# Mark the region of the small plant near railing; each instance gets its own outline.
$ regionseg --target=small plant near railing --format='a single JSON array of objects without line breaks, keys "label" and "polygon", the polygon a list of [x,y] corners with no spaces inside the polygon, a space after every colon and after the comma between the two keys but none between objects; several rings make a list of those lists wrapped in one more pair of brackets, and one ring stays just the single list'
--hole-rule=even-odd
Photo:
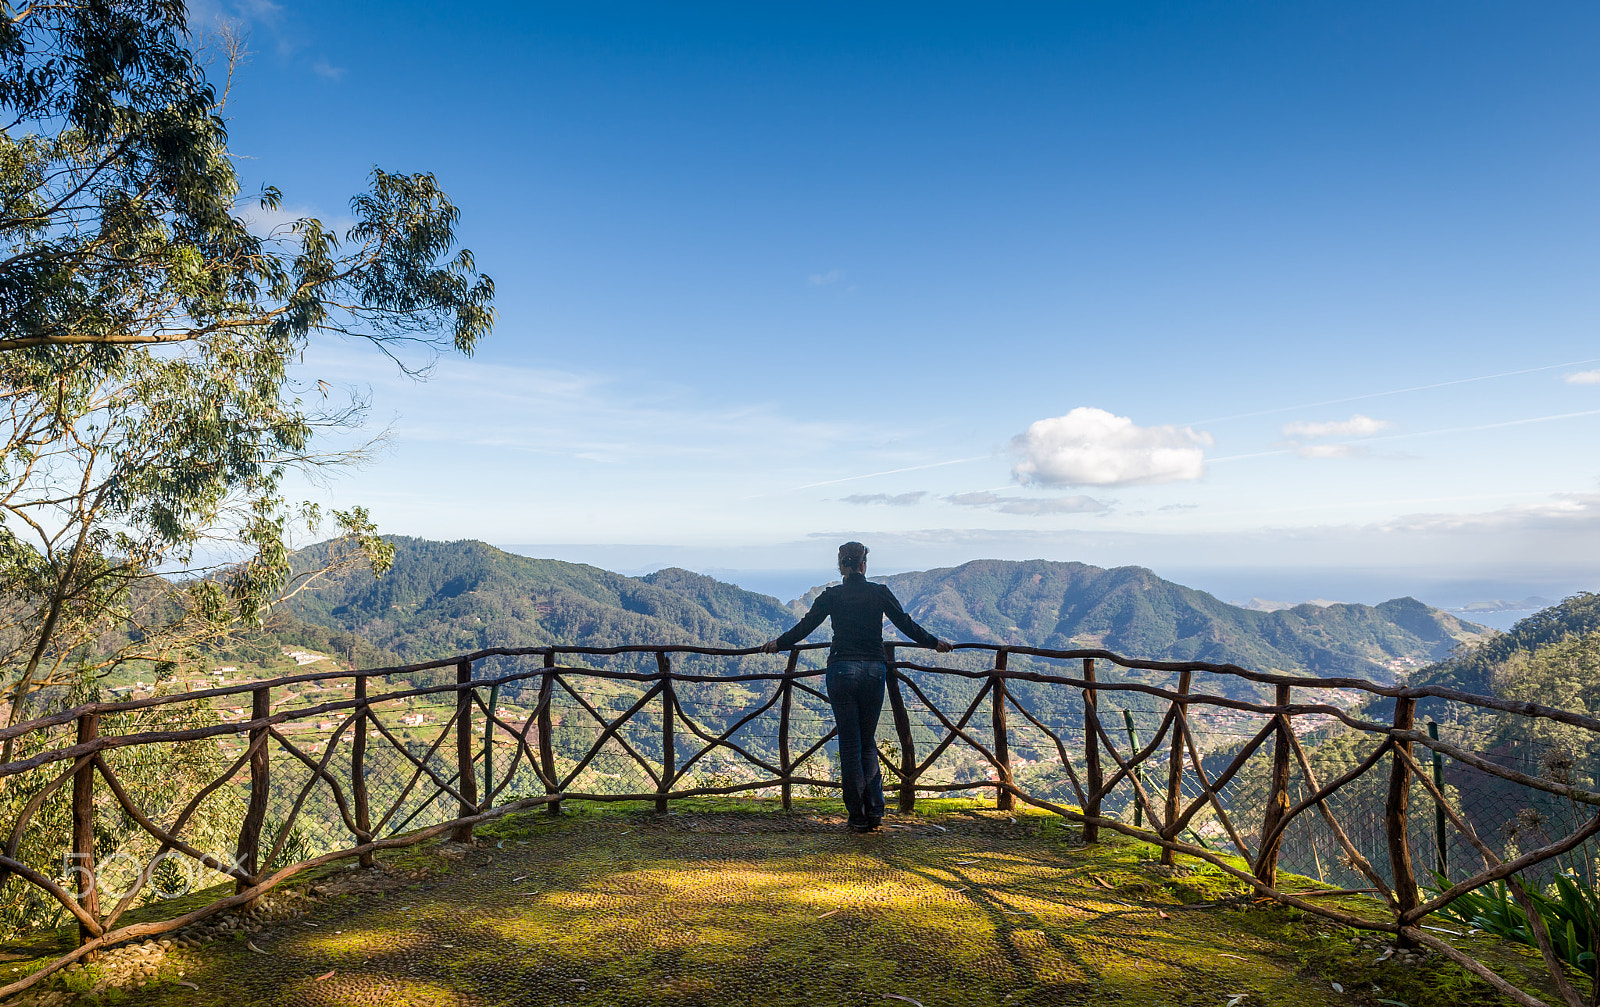
[{"label": "small plant near railing", "polygon": [[[1539,891],[1538,886],[1524,884],[1529,899],[1543,923],[1558,957],[1590,978],[1594,990],[1600,991],[1600,892],[1569,870],[1557,875],[1550,891]],[[1530,927],[1527,914],[1505,881],[1496,882],[1463,895],[1440,911],[1440,915],[1471,928],[1536,948],[1539,944]],[[1435,881],[1441,891],[1450,887],[1449,880],[1435,872]]]},{"label": "small plant near railing", "polygon": [[[1540,941],[1528,918],[1529,907],[1537,914],[1556,958],[1587,977],[1591,986],[1587,1004],[1600,1004],[1600,890],[1596,876],[1596,852],[1589,841],[1552,859],[1557,870],[1552,883],[1545,887],[1520,874],[1512,876],[1524,891],[1525,904],[1508,881],[1498,881],[1462,895],[1440,910],[1440,915],[1468,927],[1537,949]],[[1586,816],[1575,800],[1543,810],[1527,806],[1500,827],[1508,858],[1516,855],[1523,844],[1535,846],[1550,842],[1552,836],[1574,832],[1581,827]],[[1539,777],[1557,784],[1571,785],[1575,754],[1565,746],[1545,750],[1539,757]],[[1432,874],[1439,891],[1450,888],[1449,879],[1436,870]]]},{"label": "small plant near railing", "polygon": [[902,760],[902,750],[897,741],[886,738],[878,739],[878,749],[881,757],[885,763],[892,767],[899,766]]},{"label": "small plant near railing", "polygon": [[[234,879],[234,890],[195,912],[214,915],[258,898],[295,875],[347,857],[372,867],[375,855],[442,837],[469,843],[476,827],[541,805],[555,815],[566,802],[650,802],[660,814],[674,801],[726,793],[771,794],[789,811],[793,794],[832,798],[838,787],[828,731],[819,668],[801,668],[802,653],[825,645],[793,647],[783,672],[760,665],[728,675],[673,666],[679,654],[764,659],[746,650],[678,645],[628,645],[615,647],[498,648],[402,668],[312,673],[139,701],[85,703],[0,732],[37,752],[0,765],[1,794],[32,793],[15,815],[0,876],[47,894],[79,922],[79,947],[0,989],[13,994],[106,947],[180,928],[184,919],[118,924],[131,902],[98,899],[100,828],[115,815],[137,824],[159,856],[181,856]],[[1600,959],[1592,876],[1575,902],[1560,885],[1545,899],[1579,908],[1544,932],[1545,903],[1531,902],[1515,878],[1590,864],[1590,844],[1600,832],[1599,796],[1572,780],[1573,759],[1549,761],[1536,777],[1418,728],[1417,702],[1436,700],[1563,725],[1600,739],[1600,717],[1437,687],[1388,687],[1356,679],[1286,676],[1209,663],[1143,661],[1098,651],[963,644],[961,650],[993,653],[974,667],[946,667],[890,657],[886,699],[894,730],[881,750],[886,795],[901,812],[914,812],[920,800],[991,790],[1000,816],[1031,807],[1076,825],[1081,844],[1135,841],[1175,877],[1180,854],[1302,914],[1438,952],[1522,1007],[1544,1007],[1544,1002],[1428,930],[1426,919],[1452,912],[1453,886],[1422,902],[1412,853],[1417,812],[1433,802],[1438,864],[1445,865],[1447,823],[1482,856],[1483,868],[1458,886],[1470,894],[1511,875],[1512,894],[1535,915],[1521,922],[1542,951],[1564,1007],[1585,1007],[1566,976],[1575,963],[1592,976]],[[1337,892],[1378,892],[1389,912],[1377,919],[1280,883],[1279,858],[1290,826],[1320,829],[1371,886]],[[1497,853],[1461,811],[1439,767],[1444,759],[1538,797]],[[1317,765],[1295,731],[1295,717],[1332,717],[1366,739],[1336,765]],[[52,821],[58,845],[71,833],[72,883],[64,885],[17,855],[32,830]],[[249,693],[249,719],[162,730],[150,718],[226,698],[241,704]],[[225,796],[242,812],[221,856],[193,843],[204,802]],[[395,715],[423,701],[448,711],[427,748],[394,732]],[[173,778],[165,755],[173,745],[194,745],[227,763],[213,778]],[[1386,723],[1320,701],[1328,689],[1351,689],[1392,701]],[[1109,715],[1112,700],[1135,695],[1161,717],[1147,737]],[[1241,744],[1208,754],[1195,729],[1213,714],[1235,721]],[[292,722],[338,722],[316,753],[297,745]],[[300,699],[289,687],[348,680],[353,698]],[[331,838],[349,833],[353,845],[313,856],[300,817]],[[1383,842],[1358,844],[1343,825],[1354,802]],[[1226,794],[1260,764],[1261,800],[1242,805]],[[537,700],[509,720],[499,697],[538,685]],[[521,657],[542,659],[484,679],[475,663]],[[1233,697],[1241,683],[1273,687],[1271,703]],[[1195,673],[1227,676],[1233,685],[1213,691],[1192,689]],[[533,797],[508,799],[520,771],[538,780]],[[586,666],[596,656],[622,658],[621,668]],[[267,816],[293,794],[281,823]],[[699,706],[725,688],[730,702]],[[1126,672],[1101,679],[1107,663]]]},{"label": "small plant near railing", "polygon": [[264,824],[264,830],[269,842],[269,849],[274,845],[278,845],[281,837],[281,849],[267,866],[270,871],[292,865],[310,859],[322,851],[305,830],[293,824],[287,826],[287,836],[283,835],[286,825],[280,820],[269,818]]},{"label": "small plant near railing", "polygon": [[710,770],[700,775],[696,781],[697,786],[714,789],[721,788],[731,788],[745,781],[744,776],[735,772],[729,767],[721,767],[714,770]]},{"label": "small plant near railing", "polygon": [[[127,815],[105,815],[95,823],[93,838],[96,885],[103,891],[120,895],[137,888],[140,905],[210,886],[225,876],[173,855],[156,856],[161,847]],[[189,741],[164,749],[132,747],[108,752],[103,756],[128,790],[165,817],[225,768],[214,743]],[[41,796],[48,779],[21,777],[0,778],[0,821],[19,821],[34,802],[30,827],[17,836],[10,854],[26,862],[50,866],[55,881],[71,886],[79,873],[67,841],[73,830],[72,790],[69,786]],[[37,931],[54,928],[72,918],[59,901],[35,885],[0,885],[0,941]],[[148,709],[137,709],[105,716],[102,728],[107,735],[200,728],[219,723],[215,712],[203,702],[177,702]],[[231,848],[236,796],[224,790],[199,805],[186,834],[201,847],[219,851]],[[12,754],[21,761],[71,741],[72,727],[70,723],[19,737]],[[70,704],[98,701],[103,697],[93,680],[80,679],[65,699]],[[153,692],[158,698],[173,694],[165,683]]]}]

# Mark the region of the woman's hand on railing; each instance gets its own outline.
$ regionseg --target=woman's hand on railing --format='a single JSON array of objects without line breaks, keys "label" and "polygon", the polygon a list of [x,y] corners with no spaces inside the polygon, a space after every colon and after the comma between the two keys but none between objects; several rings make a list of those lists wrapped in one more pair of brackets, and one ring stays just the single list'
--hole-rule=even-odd
[{"label": "woman's hand on railing", "polygon": [[948,642],[942,639],[936,641],[934,645],[934,650],[938,653],[944,654],[952,651],[952,645]]},{"label": "woman's hand on railing", "polygon": [[772,639],[762,644],[759,649],[763,653],[777,653],[778,647],[776,639]]}]

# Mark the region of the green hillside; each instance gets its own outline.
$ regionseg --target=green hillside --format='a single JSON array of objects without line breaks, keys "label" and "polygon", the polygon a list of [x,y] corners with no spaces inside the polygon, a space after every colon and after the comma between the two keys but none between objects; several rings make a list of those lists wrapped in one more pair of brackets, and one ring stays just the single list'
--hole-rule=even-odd
[{"label": "green hillside", "polygon": [[1272,613],[1241,609],[1202,592],[1167,581],[1141,566],[1104,569],[1079,563],[979,560],[954,568],[883,577],[913,615],[940,635],[980,642],[1024,644],[1048,648],[1103,647],[1124,655],[1160,659],[1231,662],[1255,669],[1331,675],[1354,675],[1387,682],[1399,671],[1438,661],[1463,642],[1475,640],[1488,630],[1406,597],[1371,606],[1344,604],[1322,607],[1307,605]]},{"label": "green hillside", "polygon": [[[1496,635],[1409,676],[1408,684],[1446,687],[1593,715],[1600,707],[1600,594],[1578,593],[1516,624],[1509,632]],[[1480,753],[1494,763],[1510,769],[1592,790],[1600,781],[1600,738],[1584,729],[1549,720],[1481,709],[1433,698],[1419,699],[1414,714],[1417,723],[1437,722],[1441,739]],[[1583,805],[1499,778],[1445,758],[1443,781],[1461,795],[1459,808],[1481,836],[1494,836],[1525,849],[1554,843],[1581,824]],[[1370,741],[1351,732],[1333,738],[1322,747],[1337,756],[1344,749],[1344,761]],[[1395,701],[1377,697],[1358,713],[1363,719],[1382,722],[1392,719]],[[1476,852],[1458,837],[1450,854],[1453,862],[1472,863]],[[1323,770],[1330,774],[1340,771],[1334,762]],[[1577,864],[1585,863],[1589,853],[1574,857]]]},{"label": "green hillside", "polygon": [[554,644],[604,646],[638,642],[746,647],[762,643],[793,621],[792,611],[776,600],[682,570],[665,570],[643,578],[632,578],[590,566],[514,555],[473,540],[447,543],[395,536],[394,567],[380,579],[362,571],[296,600],[292,613],[307,622],[355,631],[372,644],[414,662],[492,647],[528,647]]},{"label": "green hillside", "polygon": [[[1425,668],[1411,678],[1412,684],[1441,686],[1482,694],[1495,693],[1497,672],[1505,668],[1509,662],[1525,660],[1536,652],[1574,637],[1581,637],[1600,631],[1600,594],[1582,592],[1516,623],[1510,631],[1487,639],[1472,648]],[[1558,690],[1537,701],[1573,709],[1579,708],[1562,701]]]},{"label": "green hillside", "polygon": [[[1600,708],[1600,594],[1581,592],[1514,625],[1509,632],[1496,634],[1410,675],[1407,684],[1449,688],[1591,714]],[[1416,718],[1458,723],[1461,729],[1475,732],[1475,744],[1481,749],[1528,741],[1600,757],[1600,745],[1584,731],[1534,719],[1472,712],[1444,700],[1426,698],[1417,703]],[[1370,719],[1385,720],[1393,715],[1393,700],[1378,698],[1367,704],[1363,712]]]},{"label": "green hillside", "polygon": [[[959,567],[884,577],[915,617],[940,636],[965,641],[1014,643],[1048,647],[1101,646],[1132,656],[1239,663],[1249,667],[1321,674],[1353,674],[1387,682],[1400,669],[1437,661],[1484,630],[1409,598],[1372,607],[1359,605],[1309,606],[1271,613],[1243,610],[1134,566],[1107,570],[1078,563],[985,561]],[[628,642],[753,646],[792,624],[798,611],[772,598],[676,568],[635,579],[590,566],[514,555],[473,540],[449,543],[397,537],[394,568],[379,580],[363,572],[297,600],[293,613],[309,623],[357,634],[372,647],[414,662],[493,646],[610,645]]]}]

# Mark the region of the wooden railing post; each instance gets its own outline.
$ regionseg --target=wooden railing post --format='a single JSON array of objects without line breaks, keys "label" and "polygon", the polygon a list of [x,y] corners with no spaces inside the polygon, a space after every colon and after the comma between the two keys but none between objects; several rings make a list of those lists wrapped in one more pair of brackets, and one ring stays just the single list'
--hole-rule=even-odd
[{"label": "wooden railing post", "polygon": [[[1412,753],[1412,741],[1394,741],[1397,751],[1392,757],[1391,777],[1385,815],[1385,820],[1397,913],[1403,915],[1419,905],[1419,893],[1411,855],[1407,830],[1407,814],[1411,787],[1409,769],[1400,751],[1409,757]],[[1414,725],[1415,699],[1399,697],[1396,701],[1393,724],[1396,731],[1411,731]]]},{"label": "wooden railing post", "polygon": [[[94,842],[93,795],[94,764],[86,761],[73,777],[73,835],[71,872],[77,875],[77,901],[87,913],[98,919],[98,897]],[[94,713],[79,715],[77,722],[77,744],[83,744],[98,738],[98,715]],[[79,945],[87,942],[94,936],[87,926],[79,922]]]},{"label": "wooden railing post", "polygon": [[[351,761],[351,784],[356,825],[363,834],[357,836],[358,842],[369,842],[372,837],[370,818],[370,801],[366,783],[364,763],[367,743],[367,701],[368,675],[358,675],[355,680],[356,716]],[[362,867],[373,867],[375,863],[373,852],[368,851],[360,855],[358,863]]]},{"label": "wooden railing post", "polygon": [[674,721],[675,692],[672,681],[670,661],[665,651],[656,651],[656,658],[659,671],[662,677],[662,711],[663,724],[662,747],[662,767],[655,805],[657,814],[665,814],[669,808],[667,794],[671,789],[675,772]]},{"label": "wooden railing post", "polygon": [[800,651],[790,648],[783,679],[780,684],[781,693],[779,731],[778,735],[780,767],[782,779],[781,790],[782,807],[785,812],[792,811],[792,770],[790,742],[790,723],[792,707],[793,685],[792,678],[797,666]]},{"label": "wooden railing post", "polygon": [[[236,860],[246,875],[252,878],[269,865],[258,864],[261,834],[267,808],[270,784],[270,770],[269,747],[265,740],[269,729],[263,726],[250,729],[248,736],[250,745],[257,746],[250,759],[251,779],[249,801],[241,829]],[[270,687],[253,690],[251,716],[252,721],[263,720],[271,716]],[[241,879],[236,881],[236,892],[241,892],[250,886],[249,882]]]},{"label": "wooden railing post", "polygon": [[[1100,791],[1105,783],[1101,767],[1098,728],[1097,690],[1092,687],[1096,679],[1095,659],[1083,658],[1083,679],[1091,684],[1083,690],[1085,739],[1087,804],[1083,810],[1086,816],[1099,817],[1101,809],[1101,796]],[[1098,842],[1098,824],[1084,823],[1082,837],[1085,843]]]},{"label": "wooden railing post", "polygon": [[[1289,809],[1288,787],[1289,769],[1292,746],[1288,735],[1292,728],[1287,714],[1276,714],[1277,730],[1274,738],[1272,767],[1262,829],[1262,839],[1273,834]],[[1264,842],[1259,851],[1253,873],[1256,878],[1269,885],[1275,884],[1278,858],[1282,840],[1281,832],[1270,842]],[[1291,687],[1280,683],[1276,688],[1275,705],[1282,707],[1289,704],[1291,697]]]},{"label": "wooden railing post", "polygon": [[[1175,699],[1171,727],[1172,734],[1169,761],[1168,783],[1164,814],[1167,833],[1164,837],[1170,841],[1176,839],[1175,827],[1180,811],[1182,774],[1187,726],[1187,705]],[[1192,672],[1183,670],[1180,675],[1178,692],[1182,696],[1187,696],[1191,687]],[[1163,847],[1160,863],[1167,866],[1173,866],[1175,862],[1174,852]]]},{"label": "wooden railing post", "polygon": [[[457,783],[459,790],[458,817],[465,818],[477,813],[476,775],[473,769],[472,707],[474,691],[471,687],[473,669],[471,661],[461,661],[456,668],[456,679],[458,687],[456,694],[457,706],[456,740],[458,768]],[[452,840],[459,843],[471,843],[473,838],[473,825],[463,824],[455,827],[452,832]]]},{"label": "wooden railing post", "polygon": [[1007,698],[1006,680],[1004,676],[1007,666],[1007,651],[1003,647],[996,653],[994,669],[992,674],[991,713],[993,733],[993,751],[998,763],[999,782],[1004,786],[996,789],[996,806],[998,810],[1009,811],[1014,810],[1016,800],[1010,790],[1002,788],[1015,785],[1009,755],[1008,727],[1006,706]]},{"label": "wooden railing post", "polygon": [[916,750],[900,680],[900,674],[896,666],[896,644],[886,643],[885,648],[887,664],[887,687],[900,755],[900,784],[898,790],[898,810],[902,813],[910,813],[915,810]]},{"label": "wooden railing post", "polygon": [[[556,771],[552,733],[553,725],[552,708],[554,699],[555,673],[547,670],[541,677],[538,723],[541,768],[546,780],[546,794],[555,793],[557,789]],[[544,654],[544,668],[550,669],[555,667],[556,657],[553,647]],[[546,805],[549,815],[561,815],[560,801],[551,801]]]}]

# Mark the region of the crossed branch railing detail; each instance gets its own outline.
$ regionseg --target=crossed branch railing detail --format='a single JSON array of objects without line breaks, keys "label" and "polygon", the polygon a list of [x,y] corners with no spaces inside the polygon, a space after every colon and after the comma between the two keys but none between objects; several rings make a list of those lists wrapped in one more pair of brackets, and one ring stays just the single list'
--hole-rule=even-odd
[{"label": "crossed branch railing detail", "polygon": [[[795,755],[791,730],[796,694],[827,700],[812,682],[824,672],[798,666],[807,645],[790,649],[785,671],[703,676],[673,670],[673,654],[748,657],[754,650],[676,646],[500,648],[397,668],[296,675],[238,686],[118,702],[95,702],[0,730],[0,741],[76,724],[75,741],[0,765],[0,779],[66,763],[22,810],[0,856],[0,883],[13,877],[46,891],[79,922],[80,946],[31,975],[0,988],[3,998],[104,947],[177,930],[203,917],[248,903],[299,873],[345,857],[370,866],[377,851],[416,844],[443,834],[467,842],[480,822],[542,805],[557,813],[563,800],[650,801],[662,812],[673,799],[773,789],[788,810],[794,786],[839,787],[804,769],[835,735],[831,731]],[[1107,829],[1157,846],[1166,865],[1179,854],[1204,860],[1272,899],[1351,927],[1391,933],[1401,942],[1426,946],[1473,972],[1514,1002],[1532,1007],[1544,1004],[1422,926],[1422,920],[1471,890],[1504,878],[1526,912],[1553,985],[1567,1007],[1583,1007],[1517,874],[1573,850],[1600,832],[1600,793],[1518,771],[1415,729],[1416,702],[1427,697],[1600,732],[1600,721],[1578,713],[1435,687],[1385,687],[1360,678],[1310,678],[1258,673],[1232,665],[1133,660],[1102,650],[1062,650],[966,644],[956,649],[993,653],[991,668],[973,671],[898,660],[892,644],[888,695],[900,760],[884,759],[901,811],[912,811],[918,794],[992,789],[1001,810],[1023,802],[1079,823],[1087,843]],[[133,823],[159,843],[157,858],[176,852],[235,880],[235,893],[172,920],[117,926],[150,880],[148,871],[104,913],[93,884],[93,802],[97,776]],[[1415,758],[1418,745],[1484,773],[1597,810],[1556,842],[1502,861]],[[199,790],[164,827],[139,806],[105,757],[108,750],[247,734],[248,743],[223,774]],[[1387,909],[1387,919],[1369,919],[1278,887],[1279,847],[1289,826],[1311,808]],[[1413,780],[1482,859],[1483,869],[1424,902],[1406,830]],[[42,805],[71,782],[74,856],[82,870],[76,892],[18,858],[19,842]],[[1365,774],[1386,770],[1389,778],[1384,814],[1388,878],[1351,842],[1328,799]],[[249,720],[188,729],[101,735],[103,715],[252,694]],[[1015,783],[1009,751],[1013,710],[1052,743],[1078,804],[1075,809],[1027,793]],[[1291,720],[1314,713],[1383,740],[1360,764],[1320,785]],[[326,788],[355,845],[272,870],[306,801],[318,785]],[[232,863],[182,838],[203,801],[245,773],[249,797]],[[1215,776],[1208,773],[1190,721],[1196,706],[1269,717]],[[772,683],[772,691],[719,732],[698,723],[678,696],[679,684]],[[1083,705],[1082,775],[1066,739],[1020,702],[1009,684],[1019,680],[1076,690]],[[1269,741],[1271,762],[1265,814],[1253,850],[1219,795]],[[381,704],[453,693],[455,708],[421,758],[378,715]],[[1099,697],[1114,692],[1142,694],[1168,705],[1150,741],[1120,747],[1100,719]],[[587,768],[614,743],[654,786],[637,794],[586,793],[576,788]],[[261,850],[273,769],[270,742],[309,772],[270,848]],[[553,716],[558,689],[598,728],[594,739],[566,772],[558,771]],[[1395,700],[1391,723],[1369,722],[1327,703],[1295,703],[1294,689],[1350,689]],[[373,807],[364,770],[372,744],[385,743],[402,757],[410,776],[388,807]],[[355,698],[272,712],[272,691],[302,683],[353,680]],[[721,748],[767,776],[727,785],[685,786],[691,769]],[[638,683],[644,691],[623,713],[609,718],[569,681],[579,677]],[[930,698],[910,672],[977,680],[978,693],[954,719]],[[1227,676],[1274,688],[1272,705],[1191,690],[1195,672]],[[925,778],[940,756],[959,742],[991,770],[985,778],[943,782]],[[281,724],[341,714],[320,758],[296,745]],[[496,706],[500,687],[538,678],[538,700],[520,725],[507,721]],[[778,707],[777,761],[739,743],[738,732]],[[455,683],[370,694],[372,680],[453,667]],[[652,763],[623,732],[645,710],[659,712],[661,757]],[[559,658],[653,654],[653,673],[562,665]],[[909,691],[945,732],[920,759],[907,701]],[[1200,842],[1192,823],[1209,808],[1243,866]],[[1173,687],[1098,678],[1097,663],[1177,676]],[[1012,656],[1081,662],[1079,677],[1011,670]],[[539,668],[474,680],[474,665],[489,658],[542,658]],[[453,819],[405,832],[417,812],[443,798],[457,802]],[[1105,799],[1124,784],[1132,788],[1136,825],[1103,813]],[[546,793],[499,802],[524,763]],[[497,730],[515,740],[510,768],[496,781],[491,738]],[[1159,756],[1167,762],[1163,789],[1152,789],[1141,769]],[[433,762],[453,737],[455,773],[447,779]],[[675,752],[679,734],[693,735],[702,745],[682,761]],[[348,780],[332,758],[345,735],[350,735]],[[989,737],[978,737],[972,723],[987,700]],[[1298,766],[1305,796],[1290,804],[1291,769]],[[412,795],[426,798],[410,818],[397,820]],[[475,743],[475,709],[484,725],[482,753]],[[1191,798],[1181,788],[1187,774],[1200,788]]]}]

